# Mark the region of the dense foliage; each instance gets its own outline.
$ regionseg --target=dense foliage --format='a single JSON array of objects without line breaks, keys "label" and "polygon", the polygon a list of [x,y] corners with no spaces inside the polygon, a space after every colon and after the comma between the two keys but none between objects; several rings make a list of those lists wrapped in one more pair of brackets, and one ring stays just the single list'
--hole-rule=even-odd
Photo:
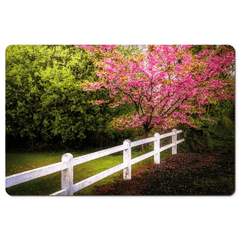
[{"label": "dense foliage", "polygon": [[126,132],[116,131],[110,130],[108,123],[112,120],[112,116],[115,116],[124,111],[126,107],[119,108],[114,110],[105,105],[101,106],[95,106],[87,102],[92,99],[102,97],[104,93],[89,93],[83,92],[79,84],[84,79],[91,81],[95,81],[96,77],[93,64],[88,58],[89,54],[85,51],[74,46],[14,46],[9,46],[6,50],[6,149],[17,148],[37,149],[76,148],[101,147],[115,144],[128,136]]},{"label": "dense foliage", "polygon": [[194,127],[199,127],[199,121],[195,121],[196,113],[200,119],[212,121],[212,119],[206,118],[206,110],[205,105],[210,104],[216,104],[218,101],[231,99],[234,95],[233,88],[233,83],[230,76],[228,75],[235,58],[233,49],[228,47],[218,47],[210,49],[205,49],[195,54],[192,46],[186,45],[179,46],[175,45],[162,46],[154,45],[150,45],[144,54],[134,54],[129,57],[127,57],[118,50],[117,46],[90,46],[82,45],[81,48],[86,49],[93,57],[97,55],[102,57],[93,63],[97,68],[96,73],[99,78],[95,82],[87,81],[81,84],[85,91],[96,91],[100,89],[105,89],[111,100],[107,99],[93,100],[93,103],[99,105],[108,102],[110,107],[114,108],[122,104],[130,103],[134,106],[134,110],[130,114],[126,114],[113,120],[112,125],[116,128],[121,130],[126,129],[144,129],[146,138],[152,129],[156,131],[166,130],[184,124]]},{"label": "dense foliage", "polygon": [[[199,127],[198,129],[182,126],[185,132],[186,141],[184,142],[184,146],[188,151],[193,152],[203,153],[212,152],[217,152],[221,154],[234,154],[235,150],[235,97],[229,101],[225,100],[224,101],[220,101],[205,105],[206,113],[207,118],[210,118],[214,120],[213,122],[208,122],[202,121],[195,115],[195,120],[199,122]],[[229,45],[223,45],[219,46],[213,45],[195,45],[197,46],[192,46],[191,50],[194,54],[198,54],[205,50],[209,50],[214,51],[216,56],[222,56],[226,55],[229,51],[235,51],[233,47]],[[228,92],[235,95],[235,64],[234,62],[228,66],[228,70],[223,75],[223,73],[218,76],[221,80],[229,84]]]},{"label": "dense foliage", "polygon": [[197,129],[193,128],[184,128],[185,136],[186,140],[183,147],[191,152],[204,153],[212,152],[216,152],[222,154],[234,154],[235,148],[235,104],[234,100],[230,101],[220,101],[214,105],[206,106],[209,110],[208,115],[215,121],[209,122],[201,122],[201,127]]},{"label": "dense foliage", "polygon": [[[234,151],[234,140],[235,104],[234,99],[229,101],[226,96],[230,98],[235,94],[233,53],[234,49],[230,46],[207,46],[199,45],[179,48],[175,46],[176,54],[171,48],[148,46],[148,55],[146,46],[129,46],[125,45],[116,47],[105,45],[99,47],[87,46],[83,49],[75,46],[56,46],[16,45],[6,48],[6,149],[41,149],[45,150],[66,148],[81,149],[114,146],[121,143],[126,138],[132,139],[145,132],[146,136],[153,127],[157,131],[174,127],[184,129],[186,138],[185,147],[192,151],[203,152],[216,151],[226,153]],[[159,88],[158,77],[165,71],[167,75],[161,82],[161,94],[162,100],[157,97]],[[107,78],[113,84],[107,88],[106,82]],[[95,91],[83,91],[82,86]],[[203,117],[215,121],[203,121]],[[136,77],[129,79],[125,77],[130,75]],[[181,81],[173,81],[178,76]],[[181,82],[188,81],[181,87]],[[161,72],[155,72],[158,67]],[[145,64],[147,55],[148,65]],[[206,66],[211,62],[211,67]]]}]

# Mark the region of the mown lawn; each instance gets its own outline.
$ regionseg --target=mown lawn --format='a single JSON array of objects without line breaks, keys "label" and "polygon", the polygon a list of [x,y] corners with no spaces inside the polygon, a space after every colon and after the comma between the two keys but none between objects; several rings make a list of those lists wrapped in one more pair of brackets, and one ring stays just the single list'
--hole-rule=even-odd
[{"label": "mown lawn", "polygon": [[[61,161],[61,157],[66,151],[60,152],[39,152],[21,153],[23,152],[15,153],[6,153],[6,176],[45,166],[56,163]],[[61,189],[61,172],[57,172],[50,175],[46,176],[36,179],[14,186],[10,187],[6,189],[7,193],[11,195],[49,195]],[[74,167],[74,183],[76,183],[87,178],[119,164],[123,162],[122,152],[114,154],[91,161]],[[123,171],[120,171],[98,182],[73,194],[76,195],[91,195],[91,193],[97,187],[106,185],[122,179]],[[140,169],[146,168],[153,163],[153,156],[143,161],[132,166],[132,174]],[[81,156],[92,152],[82,151],[72,152],[70,153],[75,157]],[[132,154],[132,158],[139,156],[147,152],[143,152],[133,149]],[[171,151],[170,149],[161,153],[161,158],[170,153]],[[148,150],[149,151],[153,150],[151,146]]]}]

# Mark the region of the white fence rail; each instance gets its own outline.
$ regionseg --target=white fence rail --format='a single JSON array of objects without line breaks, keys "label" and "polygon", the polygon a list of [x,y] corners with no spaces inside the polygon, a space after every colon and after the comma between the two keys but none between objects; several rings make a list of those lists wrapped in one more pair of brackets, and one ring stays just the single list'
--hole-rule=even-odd
[{"label": "white fence rail", "polygon": [[[131,165],[146,159],[154,155],[154,164],[160,164],[160,152],[161,152],[167,149],[172,148],[172,154],[177,154],[177,145],[183,142],[184,139],[177,141],[177,135],[183,131],[174,129],[173,128],[172,132],[161,135],[159,133],[155,133],[154,137],[149,138],[132,142],[129,140],[125,140],[122,145],[107,149],[96,152],[79,157],[73,158],[72,154],[68,153],[64,154],[61,159],[61,162],[43,167],[12,175],[5,178],[5,184],[6,188],[25,182],[44,176],[57,172],[61,171],[61,190],[50,195],[55,196],[72,195],[76,192],[113,174],[119,171],[123,170],[123,180],[131,180]],[[119,152],[123,150],[123,163],[90,177],[75,184],[73,184],[73,167],[80,164],[102,157],[115,153]],[[154,150],[148,153],[142,155],[131,160],[131,148],[144,144],[149,143],[154,141]],[[167,145],[163,147],[160,147],[160,140],[164,138],[172,136],[172,143]]]}]

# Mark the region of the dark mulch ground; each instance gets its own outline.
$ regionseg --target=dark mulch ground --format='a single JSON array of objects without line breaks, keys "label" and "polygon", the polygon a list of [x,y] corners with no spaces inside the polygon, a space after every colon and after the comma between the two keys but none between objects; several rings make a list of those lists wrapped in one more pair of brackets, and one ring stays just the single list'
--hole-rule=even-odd
[{"label": "dark mulch ground", "polygon": [[232,195],[235,190],[235,159],[233,155],[225,155],[211,154],[203,155],[187,153],[179,153],[176,155],[171,155],[161,160],[161,165],[153,165],[140,174],[132,176],[132,180],[123,180],[108,186],[98,188],[93,193],[93,195]]}]

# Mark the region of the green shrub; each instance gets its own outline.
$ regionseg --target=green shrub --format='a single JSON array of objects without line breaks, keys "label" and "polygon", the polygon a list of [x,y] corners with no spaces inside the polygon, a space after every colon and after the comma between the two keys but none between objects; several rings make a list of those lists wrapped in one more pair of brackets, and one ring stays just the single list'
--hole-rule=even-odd
[{"label": "green shrub", "polygon": [[219,102],[214,105],[211,105],[209,112],[209,116],[213,118],[215,122],[203,121],[200,129],[191,128],[189,129],[184,129],[184,132],[186,140],[183,145],[183,147],[188,148],[192,152],[202,153],[211,152],[216,152],[221,154],[225,154],[234,153],[235,149],[235,104],[234,100],[232,101],[223,101]]},{"label": "green shrub", "polygon": [[51,150],[56,149],[69,148],[80,149],[93,147],[95,148],[115,145],[130,136],[131,132],[127,131],[121,132],[110,129],[109,124],[113,117],[127,111],[131,106],[123,106],[113,109],[104,104],[100,106],[89,104],[89,100],[101,98],[105,93],[103,90],[95,93],[84,92],[80,86],[79,83],[87,79],[93,82],[96,78],[95,70],[91,61],[88,59],[89,53],[83,49],[79,49],[74,46],[68,46],[12,45],[6,49],[6,145],[7,149],[15,148],[28,150],[33,149]]}]

